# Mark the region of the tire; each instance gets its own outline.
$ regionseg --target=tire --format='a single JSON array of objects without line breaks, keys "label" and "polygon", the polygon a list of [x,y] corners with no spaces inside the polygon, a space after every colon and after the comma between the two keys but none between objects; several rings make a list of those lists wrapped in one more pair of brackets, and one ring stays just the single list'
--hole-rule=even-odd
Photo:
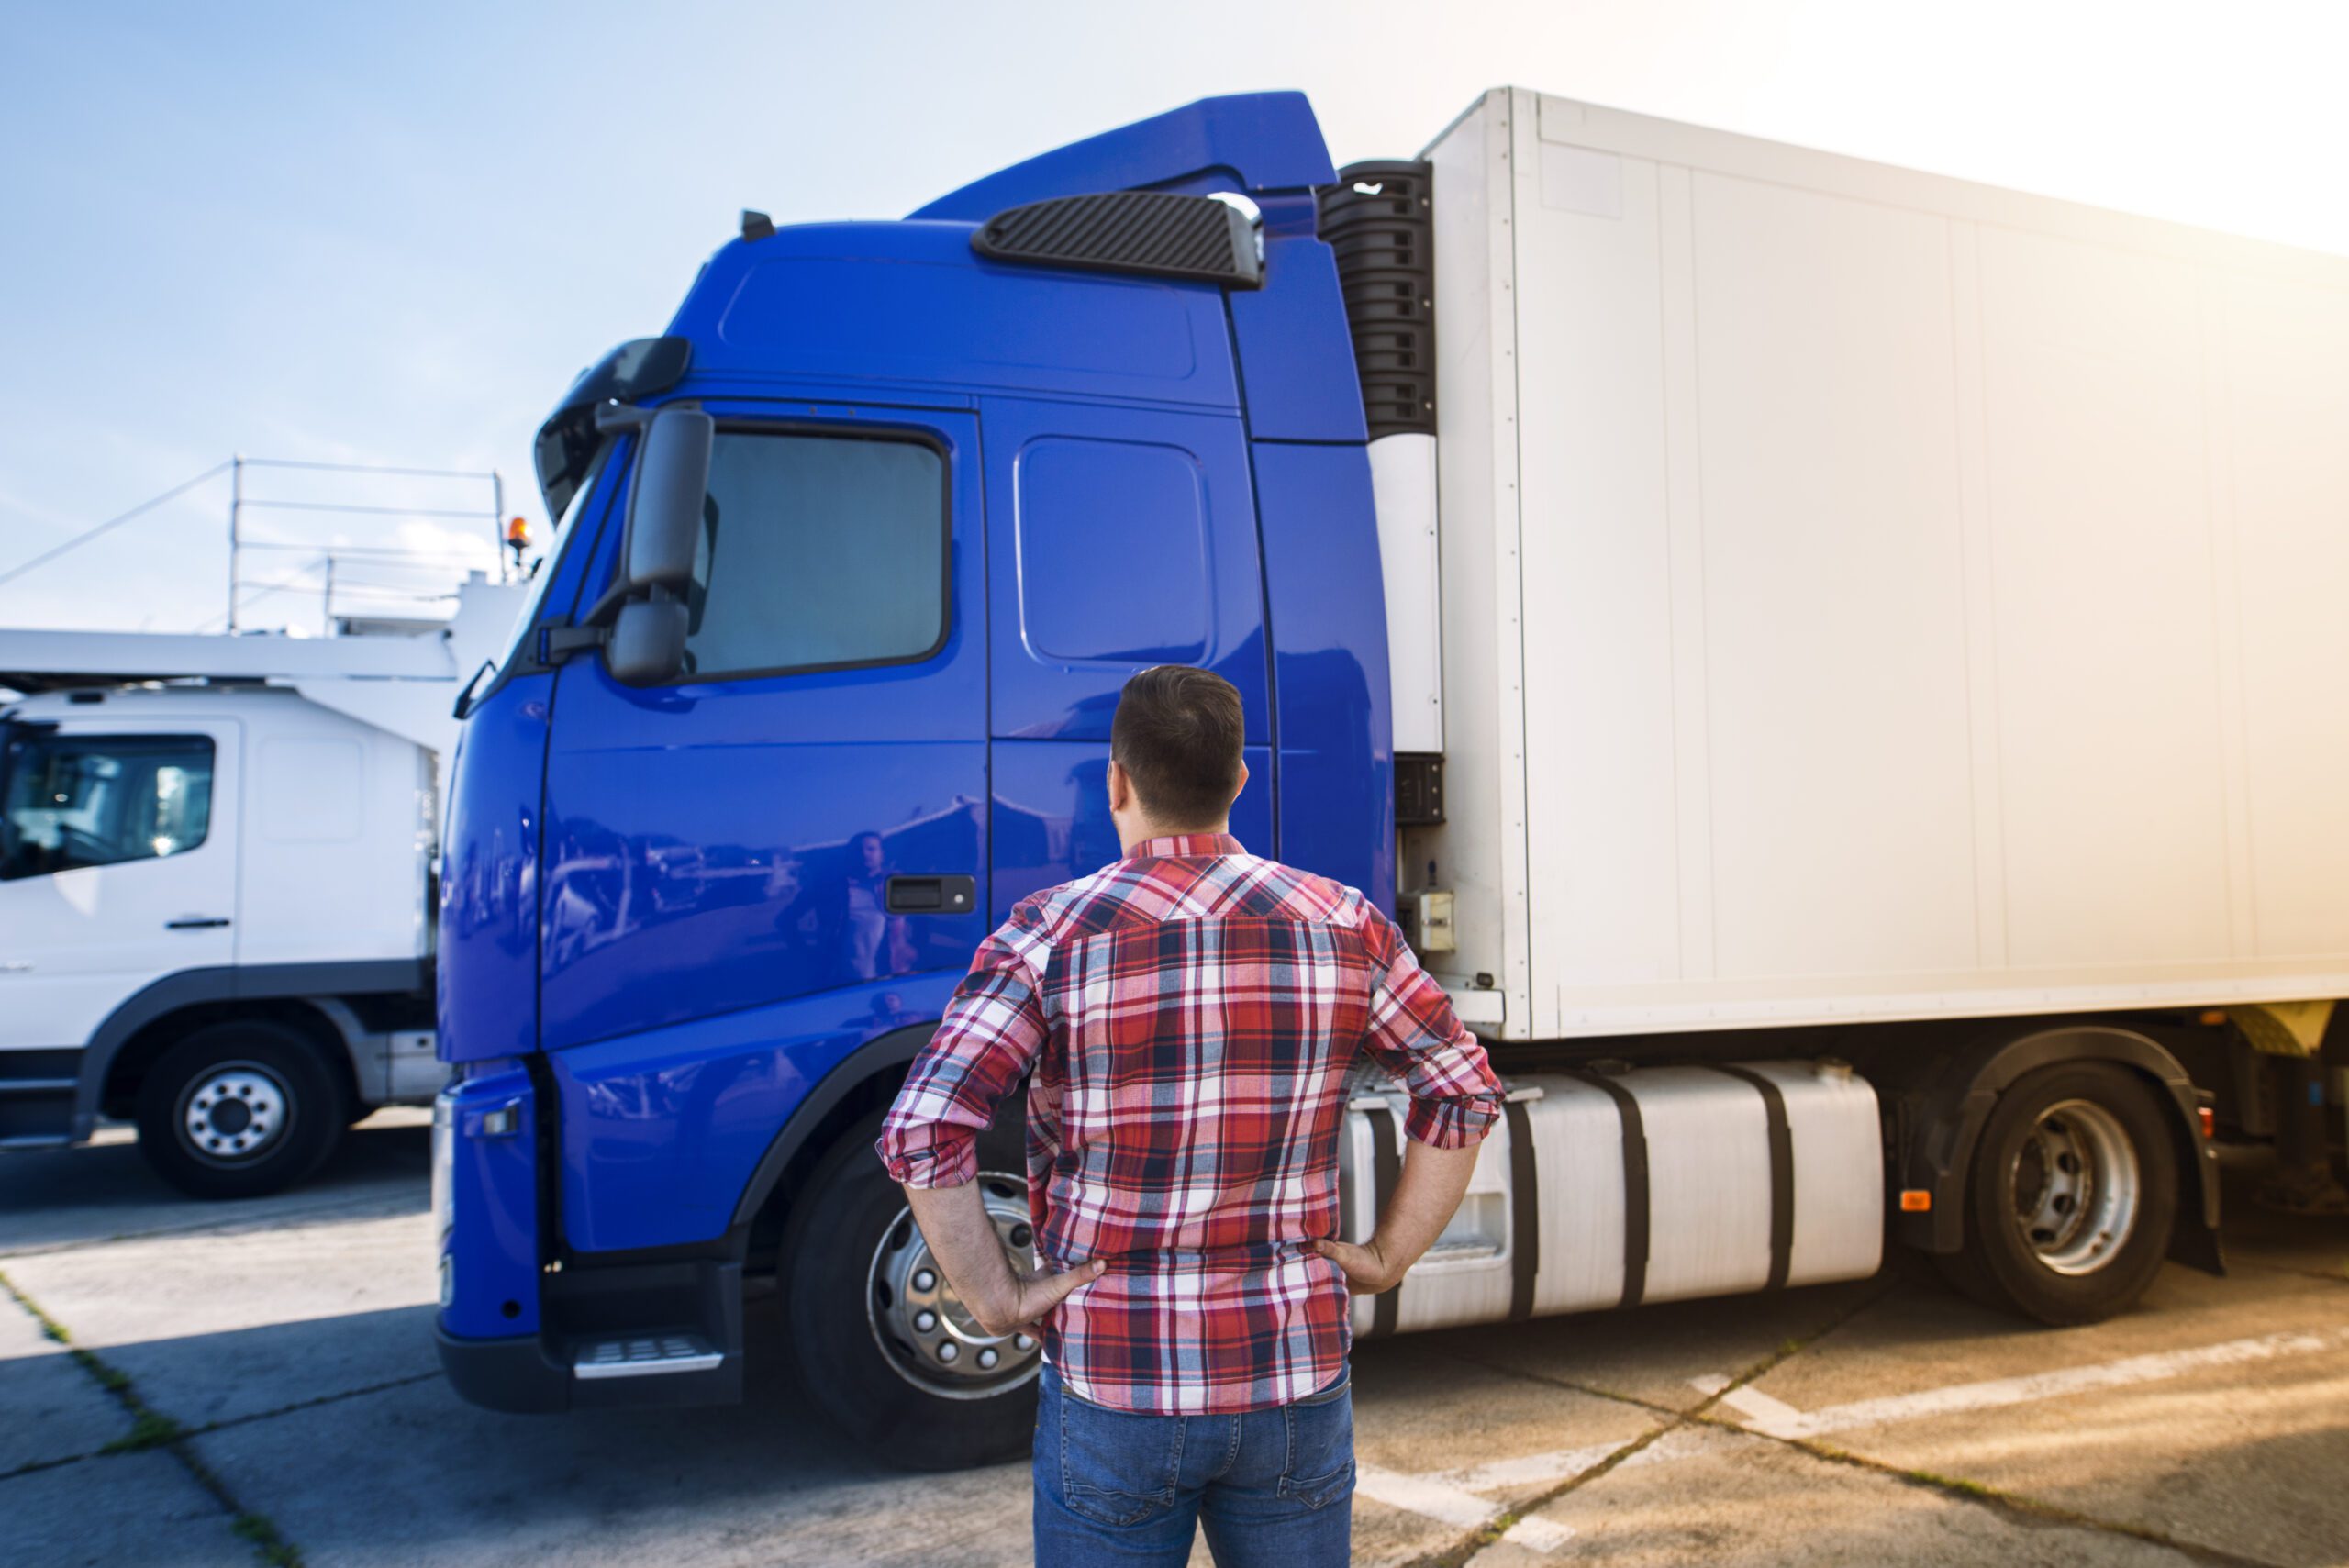
[{"label": "tire", "polygon": [[169,1050],[147,1073],[135,1105],[140,1152],[161,1177],[192,1196],[212,1199],[251,1197],[278,1192],[311,1176],[337,1148],[350,1116],[339,1077],[306,1036],[282,1024],[255,1020],[220,1023],[199,1029]]},{"label": "tire", "polygon": [[2054,1064],[2027,1075],[2001,1093],[1984,1126],[1967,1178],[1965,1240],[1962,1253],[1938,1260],[1946,1277],[1975,1298],[2055,1327],[2098,1322],[2132,1306],[2154,1280],[2166,1254],[2177,1209],[2178,1174],[2176,1144],[2154,1088],[2130,1070],[2107,1062]]},{"label": "tire", "polygon": [[[935,1274],[929,1295],[912,1289],[927,1259],[898,1185],[891,1181],[873,1149],[882,1119],[876,1114],[852,1129],[820,1162],[796,1208],[785,1251],[790,1278],[785,1316],[793,1352],[807,1392],[841,1429],[882,1463],[936,1472],[1001,1461],[1027,1453],[1032,1440],[1041,1351],[1032,1336],[990,1341],[955,1310],[950,1295],[931,1315],[938,1324],[926,1337],[912,1327],[921,1305],[938,1300]],[[1027,1244],[1024,1151],[1019,1111],[1010,1106],[980,1142],[980,1162],[991,1209],[1017,1218],[997,1220],[1014,1244]]]}]

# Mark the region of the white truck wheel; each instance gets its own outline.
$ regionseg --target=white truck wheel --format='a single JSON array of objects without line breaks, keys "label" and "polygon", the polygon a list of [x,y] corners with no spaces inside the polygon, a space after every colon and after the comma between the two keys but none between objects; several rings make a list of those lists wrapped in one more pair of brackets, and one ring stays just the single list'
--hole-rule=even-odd
[{"label": "white truck wheel", "polygon": [[221,1022],[197,1030],[167,1051],[147,1072],[136,1100],[140,1151],[159,1175],[189,1195],[208,1198],[250,1197],[280,1191],[311,1175],[336,1149],[350,1118],[341,1084],[311,1041],[296,1030],[271,1020]]}]

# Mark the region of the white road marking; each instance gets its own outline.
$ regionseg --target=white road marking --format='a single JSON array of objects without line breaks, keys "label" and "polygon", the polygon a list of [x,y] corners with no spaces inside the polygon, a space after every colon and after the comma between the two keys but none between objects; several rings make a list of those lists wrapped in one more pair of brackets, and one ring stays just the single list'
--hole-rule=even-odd
[{"label": "white road marking", "polygon": [[1359,1493],[1390,1506],[1408,1510],[1458,1528],[1470,1529],[1487,1524],[1500,1513],[1499,1506],[1435,1475],[1400,1473],[1365,1463],[1357,1463],[1356,1489]]},{"label": "white road marking", "polygon": [[1501,1537],[1502,1540],[1542,1553],[1553,1553],[1566,1545],[1576,1534],[1572,1527],[1535,1515],[1530,1515],[1517,1520]]},{"label": "white road marking", "polygon": [[[1409,1510],[1460,1529],[1475,1529],[1489,1524],[1501,1516],[1502,1507],[1438,1476],[1405,1474],[1358,1462],[1356,1486],[1358,1493],[1390,1506]],[[1575,1535],[1572,1527],[1536,1517],[1528,1517],[1515,1521],[1500,1539],[1541,1553],[1555,1552]]]},{"label": "white road marking", "polygon": [[1747,1424],[1768,1436],[1796,1438],[2044,1400],[2084,1392],[2141,1385],[2211,1368],[2239,1365],[2312,1353],[2349,1344],[2349,1326],[2321,1332],[2288,1331],[2027,1375],[1961,1385],[1831,1407],[1805,1414],[1787,1410],[1784,1418],[1756,1418]]},{"label": "white road marking", "polygon": [[1612,1455],[1626,1445],[1624,1441],[1525,1455],[1436,1473],[1442,1480],[1464,1491],[1477,1492],[1547,1485],[1577,1474]]},{"label": "white road marking", "polygon": [[1753,1387],[1748,1386],[1731,1390],[1722,1396],[1721,1403],[1748,1418],[1747,1423],[1757,1430],[1775,1430],[1781,1426],[1799,1421],[1804,1418],[1794,1407]]},{"label": "white road marking", "polygon": [[[1798,1438],[2033,1402],[2087,1392],[2142,1385],[2212,1368],[2243,1365],[2349,1346],[2349,1325],[2321,1331],[2288,1331],[2015,1377],[1982,1381],[1833,1406],[1805,1413],[1751,1386],[1732,1387],[1730,1378],[1714,1373],[1690,1379],[1690,1385],[1743,1416],[1745,1429],[1765,1437]],[[1413,1474],[1359,1464],[1357,1486],[1363,1496],[1461,1528],[1476,1528],[1498,1517],[1502,1509],[1477,1493],[1547,1485],[1573,1477],[1619,1452],[1627,1444],[1616,1441],[1519,1456],[1456,1469]],[[1623,1461],[1626,1469],[1694,1457],[1735,1440],[1715,1428],[1691,1427],[1672,1430]],[[1531,1514],[1515,1522],[1502,1539],[1546,1554],[1559,1551],[1576,1535],[1572,1526]]]}]

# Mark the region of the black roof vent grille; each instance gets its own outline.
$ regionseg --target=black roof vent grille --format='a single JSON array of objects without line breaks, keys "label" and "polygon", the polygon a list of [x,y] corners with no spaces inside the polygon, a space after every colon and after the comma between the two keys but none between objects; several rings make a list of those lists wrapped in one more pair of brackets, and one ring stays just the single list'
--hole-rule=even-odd
[{"label": "black roof vent grille", "polygon": [[995,261],[1190,279],[1250,289],[1262,285],[1262,269],[1252,221],[1240,208],[1212,197],[1132,191],[1064,196],[1012,207],[996,216],[974,232],[972,247],[980,255]]}]

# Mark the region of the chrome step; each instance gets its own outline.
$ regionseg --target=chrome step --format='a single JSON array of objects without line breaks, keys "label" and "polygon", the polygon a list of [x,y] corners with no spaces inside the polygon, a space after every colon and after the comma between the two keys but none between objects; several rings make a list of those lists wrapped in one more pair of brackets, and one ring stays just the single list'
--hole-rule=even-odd
[{"label": "chrome step", "polygon": [[701,1335],[674,1334],[584,1342],[575,1348],[573,1373],[575,1379],[595,1380],[713,1371],[724,1362],[724,1354]]}]

